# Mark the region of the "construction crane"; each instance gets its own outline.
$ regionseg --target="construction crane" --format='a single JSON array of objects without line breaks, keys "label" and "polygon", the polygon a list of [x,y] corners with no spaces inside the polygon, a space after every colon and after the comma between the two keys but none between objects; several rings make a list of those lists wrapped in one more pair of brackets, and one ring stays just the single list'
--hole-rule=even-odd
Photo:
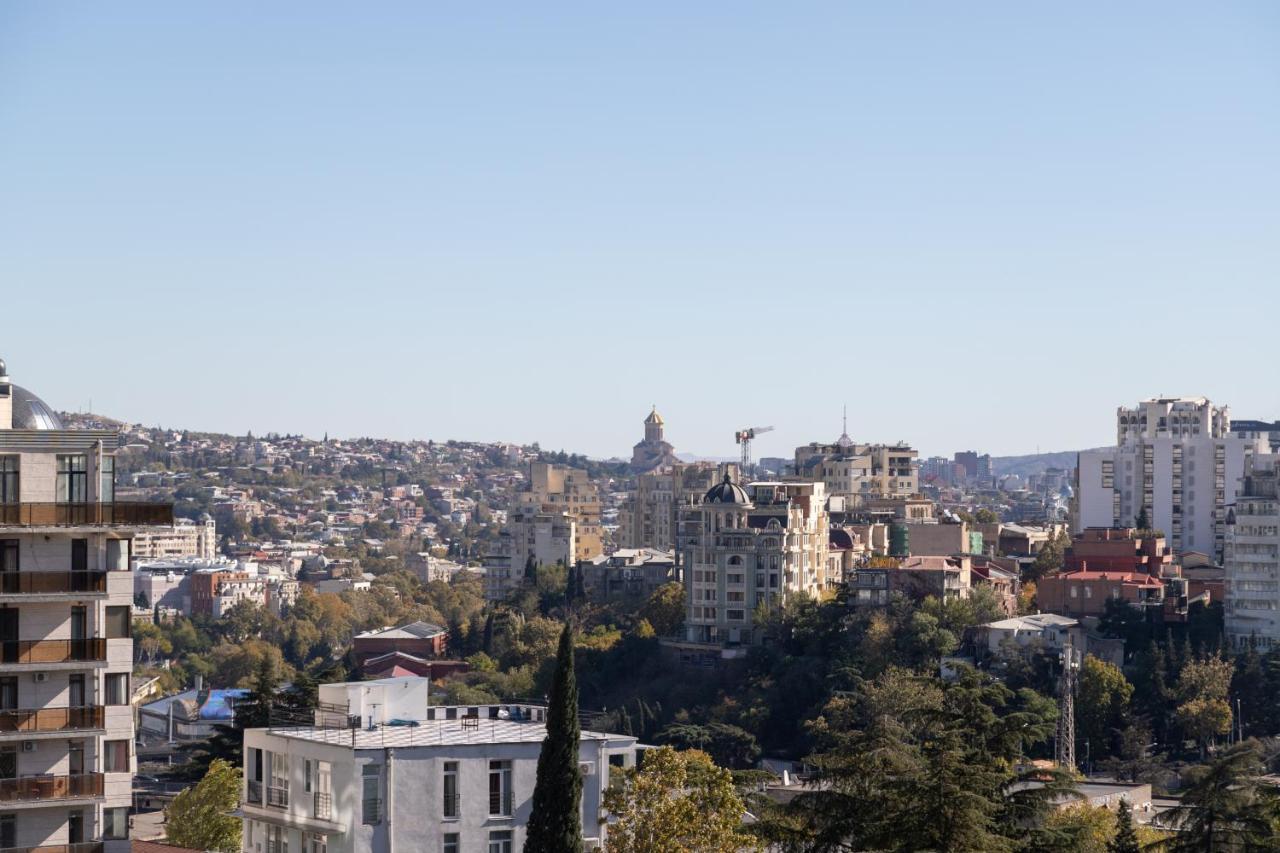
[{"label": "construction crane", "polygon": [[739,476],[743,478],[747,477],[751,464],[751,442],[757,435],[774,430],[773,426],[746,428],[735,432],[735,441],[740,447],[740,463]]}]

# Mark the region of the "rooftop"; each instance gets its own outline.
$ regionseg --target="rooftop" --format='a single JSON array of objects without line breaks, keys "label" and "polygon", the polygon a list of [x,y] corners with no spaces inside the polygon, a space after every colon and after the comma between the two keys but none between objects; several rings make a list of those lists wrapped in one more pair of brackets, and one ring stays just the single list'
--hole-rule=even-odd
[{"label": "rooftop", "polygon": [[386,627],[357,634],[356,639],[367,639],[371,638],[386,639],[429,639],[445,633],[445,629],[437,625],[423,621],[418,621],[397,627]]},{"label": "rooftop", "polygon": [[[353,750],[437,746],[479,746],[501,743],[540,743],[546,738],[546,725],[540,722],[508,719],[462,719],[421,721],[414,725],[386,725],[368,729],[354,729],[311,727],[272,728],[266,730],[270,735],[349,747]],[[583,741],[635,741],[632,737],[583,730],[580,735]]]}]

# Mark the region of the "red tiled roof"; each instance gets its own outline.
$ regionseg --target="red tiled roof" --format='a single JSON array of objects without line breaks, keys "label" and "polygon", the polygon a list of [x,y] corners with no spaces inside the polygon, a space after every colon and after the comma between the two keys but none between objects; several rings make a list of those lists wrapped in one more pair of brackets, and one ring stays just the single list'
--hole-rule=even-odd
[{"label": "red tiled roof", "polygon": [[1061,579],[1066,580],[1095,581],[1118,581],[1142,586],[1163,587],[1162,583],[1156,578],[1145,573],[1112,571],[1093,571],[1082,570],[1064,573],[1055,576]]}]

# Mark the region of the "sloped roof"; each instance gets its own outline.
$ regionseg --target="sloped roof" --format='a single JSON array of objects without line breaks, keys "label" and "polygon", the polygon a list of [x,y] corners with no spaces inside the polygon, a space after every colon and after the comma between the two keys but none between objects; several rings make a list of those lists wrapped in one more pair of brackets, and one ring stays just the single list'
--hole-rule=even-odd
[{"label": "sloped roof", "polygon": [[398,627],[387,627],[361,633],[355,639],[363,639],[374,638],[383,639],[429,639],[446,633],[446,628],[423,621],[417,621]]}]

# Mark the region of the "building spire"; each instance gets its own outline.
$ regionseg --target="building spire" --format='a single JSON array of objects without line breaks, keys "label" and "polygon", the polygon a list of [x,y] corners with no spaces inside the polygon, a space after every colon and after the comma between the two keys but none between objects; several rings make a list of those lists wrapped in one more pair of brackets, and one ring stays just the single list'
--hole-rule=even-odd
[{"label": "building spire", "polygon": [[845,448],[850,447],[853,443],[847,432],[847,404],[843,406],[842,421],[842,432],[836,443],[838,447]]}]

